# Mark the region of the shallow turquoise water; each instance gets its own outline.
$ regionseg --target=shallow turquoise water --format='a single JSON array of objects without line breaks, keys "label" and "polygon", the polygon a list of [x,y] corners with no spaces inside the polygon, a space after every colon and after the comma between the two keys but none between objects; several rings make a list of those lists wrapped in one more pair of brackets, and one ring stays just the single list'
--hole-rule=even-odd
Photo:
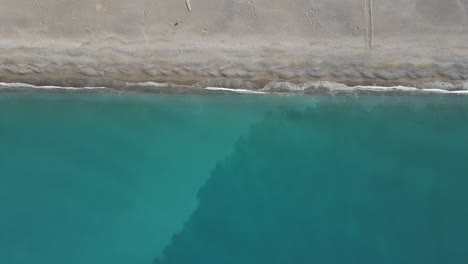
[{"label": "shallow turquoise water", "polygon": [[468,138],[468,97],[347,97],[213,96],[125,94],[1,93],[0,99],[0,263],[22,264],[163,263],[202,263],[206,264],[231,263],[464,263],[468,262]]}]

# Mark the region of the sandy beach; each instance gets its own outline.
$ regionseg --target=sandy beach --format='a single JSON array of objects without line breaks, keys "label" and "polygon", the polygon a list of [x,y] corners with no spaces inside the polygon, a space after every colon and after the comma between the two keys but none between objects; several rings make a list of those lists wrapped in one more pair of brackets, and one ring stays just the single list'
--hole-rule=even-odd
[{"label": "sandy beach", "polygon": [[28,3],[3,0],[6,5],[0,12],[0,82],[20,82],[41,85],[82,86],[87,85],[98,86],[111,80],[130,82],[168,82],[184,85],[215,79],[233,79],[251,82],[262,88],[271,81],[298,83],[313,81],[329,81],[352,85],[410,86],[437,81],[460,83],[468,79],[468,24],[465,10],[468,4],[459,0],[445,1],[442,6],[437,0],[424,1],[420,0],[386,2],[374,0],[321,1],[291,0],[235,0],[215,1],[205,0],[189,1],[123,1],[64,1],[60,3],[50,0],[38,0]]}]

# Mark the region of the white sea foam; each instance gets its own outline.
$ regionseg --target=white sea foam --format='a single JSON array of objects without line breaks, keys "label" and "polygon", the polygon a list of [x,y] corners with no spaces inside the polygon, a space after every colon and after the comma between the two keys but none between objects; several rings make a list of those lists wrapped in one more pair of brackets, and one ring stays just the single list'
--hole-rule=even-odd
[{"label": "white sea foam", "polygon": [[[430,88],[421,88],[409,86],[352,86],[348,86],[343,84],[331,82],[310,82],[300,85],[302,91],[306,90],[310,88],[323,88],[327,89],[331,91],[349,91],[347,92],[357,91],[385,92],[394,91],[418,93],[449,94],[457,94],[461,95],[468,94],[468,90],[456,90],[442,89],[447,87],[447,85],[437,88],[437,83],[431,84],[432,85],[427,84]],[[462,84],[456,87],[463,87],[467,86]],[[449,87],[452,88],[456,86],[454,85]]]},{"label": "white sea foam", "polygon": [[[308,82],[301,84],[295,84],[287,82],[273,82],[268,84],[263,88],[259,90],[236,88],[231,88],[210,86],[206,87],[195,86],[177,85],[173,83],[141,82],[131,83],[127,82],[124,84],[127,88],[124,89],[129,92],[133,89],[138,92],[138,87],[160,88],[165,87],[169,88],[174,87],[176,93],[180,91],[180,88],[190,89],[191,88],[201,88],[208,91],[228,92],[246,94],[269,94],[273,93],[288,94],[303,94],[309,91],[318,91],[318,94],[322,93],[327,94],[327,92],[367,92],[403,92],[429,94],[443,94],[468,95],[468,89],[461,89],[453,90],[454,87],[466,88],[467,84],[461,84],[453,85],[443,84],[437,87],[438,82],[427,84],[416,85],[416,87],[408,86],[367,86],[363,85],[353,86],[349,86],[340,83],[324,81],[318,81],[316,82]],[[12,83],[0,82],[0,89],[38,89],[83,90],[105,89],[112,90],[118,89],[112,85],[107,86],[95,86],[75,87],[47,85],[43,86],[23,83]]]},{"label": "white sea foam", "polygon": [[225,91],[237,93],[254,94],[268,94],[267,92],[259,91],[249,90],[243,89],[221,88],[223,87],[221,87],[206,87],[205,90],[216,91]]},{"label": "white sea foam", "polygon": [[23,83],[10,83],[0,82],[0,88],[20,88],[39,89],[55,89],[74,90],[84,90],[103,89],[110,89],[107,87],[78,87],[58,86],[39,86]]},{"label": "white sea foam", "polygon": [[468,90],[451,91],[440,89],[422,89],[422,91],[427,92],[435,93],[452,94],[460,94],[460,95],[464,94],[468,95]]},{"label": "white sea foam", "polygon": [[414,92],[423,91],[419,89],[414,87],[400,86],[392,86],[388,87],[382,86],[355,86],[353,87],[349,87],[349,89],[354,90],[373,91],[377,92],[390,91],[397,91]]},{"label": "white sea foam", "polygon": [[468,90],[449,90],[433,88],[427,89],[420,89],[415,87],[399,86],[388,87],[378,86],[354,86],[356,87],[351,87],[349,88],[355,90],[353,89],[372,91],[377,91],[375,92],[384,91],[393,91],[414,92],[418,92],[431,93],[438,94],[436,93],[449,94],[468,94]]}]

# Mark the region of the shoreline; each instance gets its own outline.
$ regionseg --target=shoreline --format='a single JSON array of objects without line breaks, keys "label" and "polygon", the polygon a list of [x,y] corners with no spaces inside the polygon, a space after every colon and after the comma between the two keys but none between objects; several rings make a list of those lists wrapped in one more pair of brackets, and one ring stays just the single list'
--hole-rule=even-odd
[{"label": "shoreline", "polygon": [[97,92],[120,93],[141,93],[164,94],[241,94],[264,95],[274,94],[281,95],[328,95],[332,96],[339,95],[407,95],[411,96],[424,95],[468,95],[468,82],[453,84],[455,83],[440,82],[425,83],[413,86],[404,86],[400,85],[388,86],[378,86],[360,85],[350,86],[341,83],[325,81],[313,81],[300,84],[296,84],[288,82],[271,82],[261,88],[255,84],[238,80],[222,79],[215,79],[209,81],[196,83],[195,85],[182,85],[171,83],[143,82],[133,83],[118,81],[111,82],[108,80],[101,86],[96,85],[92,86],[68,86],[46,85],[36,85],[25,83],[10,83],[0,82],[0,93],[5,92],[48,92],[52,91],[57,92]]}]

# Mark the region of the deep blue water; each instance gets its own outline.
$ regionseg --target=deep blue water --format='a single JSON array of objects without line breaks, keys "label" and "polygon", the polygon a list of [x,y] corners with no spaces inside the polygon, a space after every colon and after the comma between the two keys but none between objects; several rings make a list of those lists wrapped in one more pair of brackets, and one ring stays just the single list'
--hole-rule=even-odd
[{"label": "deep blue water", "polygon": [[227,96],[124,94],[0,93],[0,263],[11,264],[125,264],[178,264],[185,263],[222,264],[323,263],[333,264],[350,263],[422,263],[427,264],[468,263],[468,97],[429,97],[365,96],[361,97]]}]

